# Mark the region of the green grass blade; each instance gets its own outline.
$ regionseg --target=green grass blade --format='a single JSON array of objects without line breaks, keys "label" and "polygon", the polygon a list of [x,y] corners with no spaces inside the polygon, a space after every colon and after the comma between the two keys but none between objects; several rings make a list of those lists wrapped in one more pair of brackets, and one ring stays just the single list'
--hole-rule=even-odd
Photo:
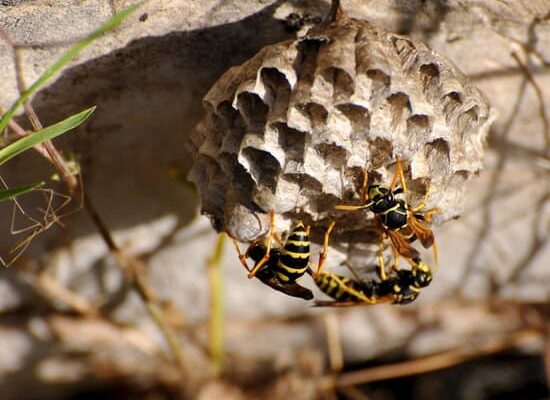
[{"label": "green grass blade", "polygon": [[13,188],[0,190],[0,202],[10,199],[31,191],[35,189],[44,185],[44,182],[37,183],[29,184]]},{"label": "green grass blade", "polygon": [[0,165],[1,165],[22,152],[34,146],[43,142],[54,138],[76,127],[86,120],[94,111],[96,107],[91,107],[62,121],[36,132],[34,132],[20,139],[1,149],[0,150]]},{"label": "green grass blade", "polygon": [[209,282],[210,294],[210,306],[208,336],[208,350],[212,363],[214,375],[217,377],[221,376],[223,369],[224,348],[223,347],[223,333],[224,315],[222,269],[221,265],[226,236],[223,232],[218,237],[214,251],[207,263],[207,270]]},{"label": "green grass blade", "polygon": [[19,107],[47,81],[51,77],[80,52],[95,40],[108,31],[116,27],[127,17],[136,11],[145,2],[140,2],[124,9],[115,15],[96,30],[88,36],[77,43],[66,52],[49,68],[26,90],[24,91],[18,99],[0,119],[0,132],[2,132]]}]

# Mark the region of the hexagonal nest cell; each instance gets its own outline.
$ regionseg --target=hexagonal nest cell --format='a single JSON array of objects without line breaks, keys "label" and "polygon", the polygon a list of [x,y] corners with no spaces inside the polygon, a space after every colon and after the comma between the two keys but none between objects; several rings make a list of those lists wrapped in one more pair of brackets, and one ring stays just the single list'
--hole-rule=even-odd
[{"label": "hexagonal nest cell", "polygon": [[267,46],[244,64],[230,69],[217,81],[204,98],[206,116],[192,138],[191,148],[196,160],[189,177],[197,186],[204,212],[213,219],[215,227],[242,241],[249,241],[267,232],[267,212],[274,208],[279,229],[287,229],[291,220],[301,219],[312,226],[313,240],[318,242],[330,220],[339,219],[332,243],[348,241],[373,242],[372,236],[359,234],[363,228],[372,224],[372,213],[336,211],[333,207],[338,204],[358,204],[363,167],[368,170],[370,182],[388,183],[392,178],[397,155],[402,158],[409,189],[405,197],[414,206],[429,189],[428,207],[440,207],[439,222],[459,215],[463,206],[465,183],[482,168],[485,138],[494,116],[484,95],[448,60],[417,40],[387,32],[366,21],[343,17],[312,28],[304,37]]}]

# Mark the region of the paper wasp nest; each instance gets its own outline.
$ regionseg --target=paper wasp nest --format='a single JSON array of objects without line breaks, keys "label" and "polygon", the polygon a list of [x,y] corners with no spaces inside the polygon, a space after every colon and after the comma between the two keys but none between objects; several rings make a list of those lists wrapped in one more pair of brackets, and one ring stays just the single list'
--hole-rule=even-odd
[{"label": "paper wasp nest", "polygon": [[366,212],[345,212],[333,210],[336,204],[358,203],[357,187],[362,183],[361,167],[369,169],[370,181],[389,183],[397,154],[403,159],[409,188],[406,198],[415,205],[431,185],[428,207],[441,207],[440,221],[458,215],[463,205],[465,182],[478,172],[482,166],[484,140],[493,118],[484,95],[450,62],[417,40],[386,32],[362,20],[343,18],[329,24],[322,24],[310,30],[304,37],[267,46],[243,65],[231,68],[215,84],[203,99],[207,114],[194,136],[192,146],[196,159],[189,178],[196,183],[201,198],[203,212],[213,217],[215,227],[242,241],[254,239],[268,230],[266,212],[275,209],[278,224],[298,219],[312,225],[315,241],[331,219],[339,218],[335,241],[369,241],[368,235],[357,236],[373,215]]}]

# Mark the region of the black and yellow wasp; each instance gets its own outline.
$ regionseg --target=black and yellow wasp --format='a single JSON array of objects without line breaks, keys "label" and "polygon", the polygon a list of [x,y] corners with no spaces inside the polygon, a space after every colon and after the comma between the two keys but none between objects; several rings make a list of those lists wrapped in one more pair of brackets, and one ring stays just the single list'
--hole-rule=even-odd
[{"label": "black and yellow wasp", "polygon": [[[368,185],[368,172],[364,170],[361,195],[362,205],[337,205],[335,209],[350,211],[366,208],[375,214],[377,223],[381,226],[384,233],[390,237],[394,250],[400,255],[411,260],[419,259],[419,253],[411,244],[417,237],[425,248],[433,247],[434,258],[437,266],[438,262],[438,254],[433,232],[424,222],[431,222],[431,215],[440,212],[436,208],[420,212],[425,207],[429,191],[425,195],[424,200],[417,206],[413,208],[408,205],[404,199],[399,199],[394,196],[406,192],[407,188],[401,163],[400,157],[397,157],[396,170],[389,187],[378,184]],[[398,178],[401,184],[400,188],[394,188]]]},{"label": "black and yellow wasp", "polygon": [[[309,227],[304,226],[303,222],[297,222],[284,242],[274,230],[274,211],[270,210],[270,227],[268,233],[263,237],[252,242],[243,256],[236,241],[232,239],[241,262],[248,272],[248,278],[256,277],[265,284],[276,290],[291,296],[309,300],[313,298],[312,292],[295,281],[307,272],[310,254]],[[255,262],[254,267],[250,270],[246,258],[250,258]],[[277,246],[273,246],[273,241],[277,242]]]},{"label": "black and yellow wasp", "polygon": [[319,289],[336,301],[317,301],[316,305],[321,306],[344,307],[348,306],[369,305],[387,302],[403,305],[414,301],[423,289],[432,282],[432,272],[428,265],[418,258],[410,261],[412,266],[410,270],[398,270],[392,269],[390,276],[386,275],[382,254],[378,255],[378,275],[380,280],[371,279],[367,280],[361,280],[356,275],[354,279],[322,270],[327,254],[329,236],[334,226],[332,222],[325,235],[324,246],[319,258],[317,271],[308,270]]}]

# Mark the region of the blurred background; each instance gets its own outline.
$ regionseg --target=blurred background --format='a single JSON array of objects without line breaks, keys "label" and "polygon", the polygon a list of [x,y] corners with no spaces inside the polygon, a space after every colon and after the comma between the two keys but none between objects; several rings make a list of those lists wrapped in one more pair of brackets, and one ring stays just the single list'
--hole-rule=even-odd
[{"label": "blurred background", "polygon": [[[85,124],[54,142],[57,148],[80,165],[88,213],[83,210],[84,196],[76,194],[68,204],[66,187],[50,179],[56,170],[37,153],[30,151],[0,167],[0,174],[9,186],[46,179],[48,189],[18,197],[19,208],[11,202],[0,202],[0,255],[5,262],[18,256],[8,268],[0,269],[0,393],[2,399],[174,399],[186,398],[271,399],[548,399],[550,286],[549,117],[546,105],[550,100],[550,3],[546,1],[342,0],[342,4],[349,16],[367,19],[386,29],[422,40],[457,64],[486,95],[499,114],[490,131],[484,169],[470,184],[468,205],[461,218],[434,228],[441,259],[433,284],[411,305],[400,307],[389,305],[343,309],[312,308],[310,302],[284,296],[255,280],[248,280],[230,241],[219,238],[205,217],[200,216],[199,199],[185,177],[193,161],[185,146],[202,115],[201,98],[227,68],[242,63],[266,45],[296,36],[287,16],[294,12],[311,22],[326,15],[330,3],[321,1],[221,0],[148,2],[119,27],[98,39],[33,98],[32,105],[44,126],[96,104],[98,109]],[[18,98],[17,73],[29,85],[69,47],[133,1],[12,1],[0,1],[0,27],[12,40],[0,39],[0,107],[6,109]],[[24,128],[31,126],[23,113],[15,121]],[[313,288],[312,280],[306,277],[301,284]]]}]

